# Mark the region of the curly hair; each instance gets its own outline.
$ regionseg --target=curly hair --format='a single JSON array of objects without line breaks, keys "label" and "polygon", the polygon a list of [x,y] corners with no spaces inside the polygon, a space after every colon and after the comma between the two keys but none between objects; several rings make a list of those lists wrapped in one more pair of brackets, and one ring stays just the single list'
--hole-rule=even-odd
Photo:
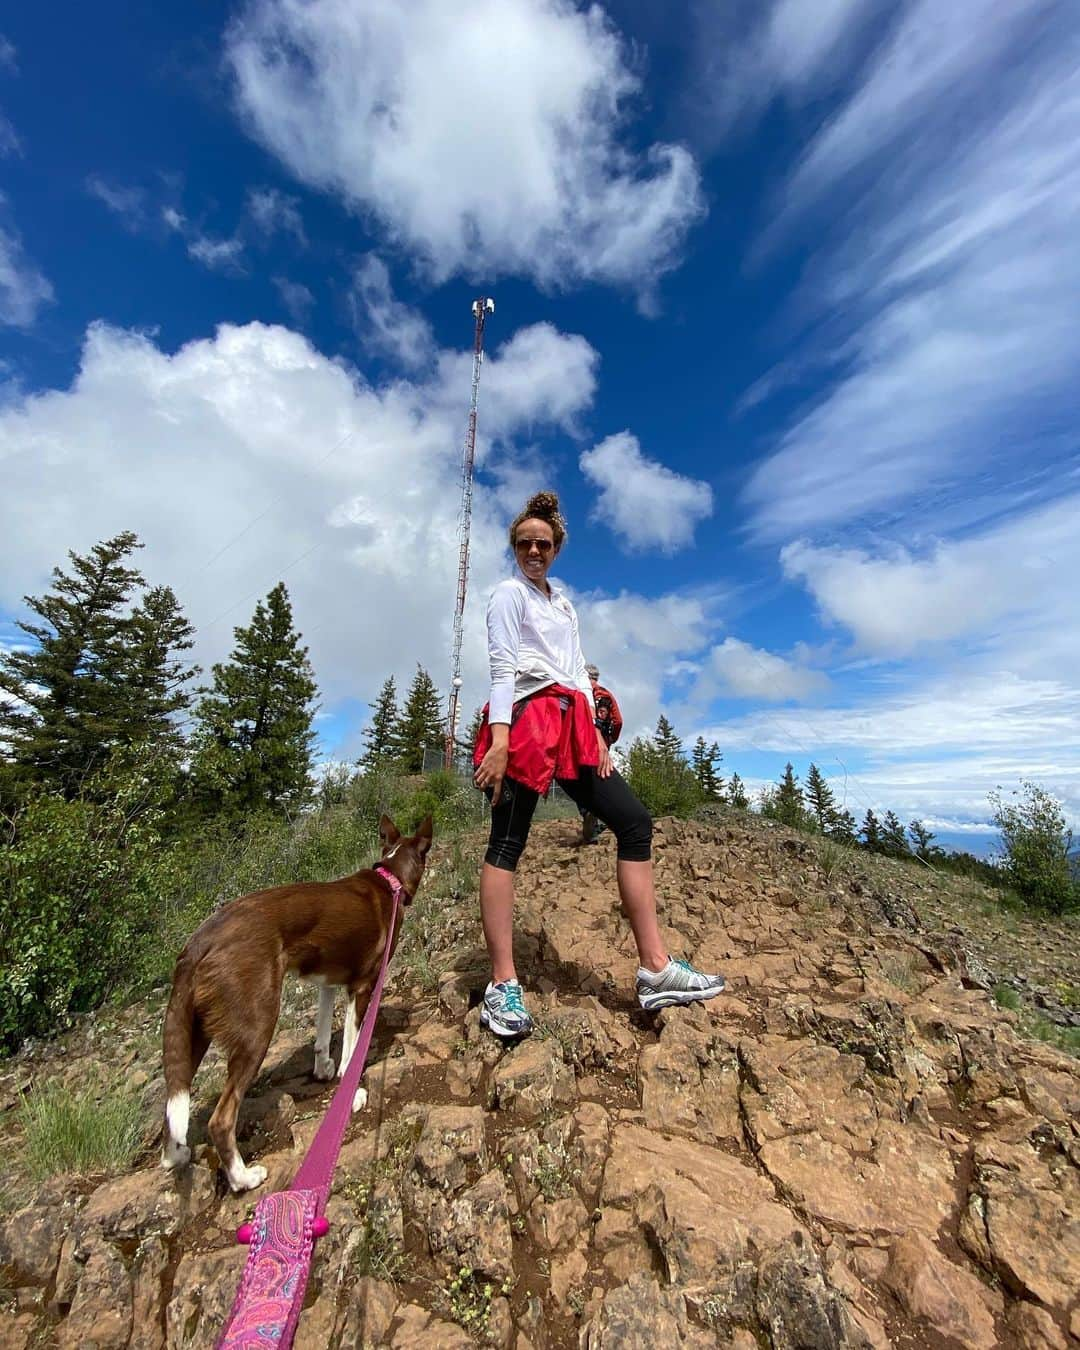
[{"label": "curly hair", "polygon": [[537,519],[548,523],[552,529],[555,554],[559,552],[568,536],[566,522],[560,510],[558,495],[552,491],[541,491],[532,495],[509,527],[509,542],[512,551],[516,545],[516,533],[518,528],[525,520]]}]

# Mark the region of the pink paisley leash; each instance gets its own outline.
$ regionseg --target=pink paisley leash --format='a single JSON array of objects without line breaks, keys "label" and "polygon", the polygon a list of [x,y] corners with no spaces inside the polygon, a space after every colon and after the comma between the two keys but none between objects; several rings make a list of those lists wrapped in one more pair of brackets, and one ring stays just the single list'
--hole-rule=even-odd
[{"label": "pink paisley leash", "polygon": [[297,1327],[309,1277],[315,1239],[329,1231],[324,1213],[343,1136],[352,1111],[352,1103],[369,1051],[397,921],[402,882],[382,865],[373,869],[391,885],[393,907],[382,962],[355,1048],[329,1107],[288,1190],[269,1194],[258,1201],[251,1224],[241,1225],[236,1239],[250,1244],[248,1258],[229,1317],[217,1345],[217,1350],[289,1350]]}]

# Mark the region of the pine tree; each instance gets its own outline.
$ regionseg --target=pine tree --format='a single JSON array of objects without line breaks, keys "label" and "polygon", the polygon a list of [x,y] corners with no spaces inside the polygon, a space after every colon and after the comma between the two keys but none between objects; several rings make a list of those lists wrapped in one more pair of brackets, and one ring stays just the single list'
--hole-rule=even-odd
[{"label": "pine tree", "polygon": [[881,824],[880,839],[882,851],[892,856],[898,857],[907,856],[910,852],[904,827],[894,811],[888,810]]},{"label": "pine tree", "polygon": [[393,755],[405,773],[414,774],[422,772],[425,749],[444,745],[446,719],[438,692],[429,674],[418,664],[416,674],[408,692],[404,706],[393,733]]},{"label": "pine tree", "polygon": [[652,739],[653,744],[661,760],[668,763],[684,762],[684,754],[682,742],[669,721],[662,713],[658,719],[656,731]]},{"label": "pine tree", "polygon": [[802,828],[805,824],[806,814],[803,799],[803,794],[798,782],[798,776],[794,774],[792,763],[788,762],[777,788],[772,802],[771,811],[775,819],[793,828]]},{"label": "pine tree", "polygon": [[808,812],[820,832],[826,834],[836,813],[835,797],[827,781],[815,764],[810,763],[806,784],[806,797]]},{"label": "pine tree", "polygon": [[936,836],[926,828],[925,824],[918,818],[910,822],[908,829],[914,847],[913,851],[915,856],[928,862],[932,855],[939,851],[934,847],[932,842]]},{"label": "pine tree", "polygon": [[723,782],[715,766],[723,758],[717,741],[707,746],[703,737],[699,736],[693,746],[691,758],[692,769],[705,799],[711,801],[719,800],[722,794]]},{"label": "pine tree", "polygon": [[847,845],[852,845],[856,843],[858,837],[855,819],[851,811],[845,808],[834,812],[828,830],[828,837],[839,843]]},{"label": "pine tree", "polygon": [[364,750],[358,762],[359,767],[368,772],[375,770],[387,763],[393,755],[394,733],[398,718],[395,679],[390,675],[383,684],[373,707],[371,724],[363,731]]},{"label": "pine tree", "polygon": [[872,852],[882,852],[882,847],[879,821],[872,809],[868,807],[863,823],[859,832],[863,839],[865,847]]},{"label": "pine tree", "polygon": [[740,776],[737,772],[733,772],[727,788],[727,799],[730,805],[738,809],[745,810],[749,809],[750,801]]},{"label": "pine tree", "polygon": [[95,545],[87,556],[69,552],[71,571],[53,570],[53,589],[43,597],[24,597],[41,622],[19,622],[18,626],[36,643],[32,648],[12,651],[0,658],[0,689],[10,697],[0,700],[0,741],[6,753],[5,778],[8,792],[32,781],[73,796],[81,790],[91,772],[101,769],[124,736],[129,710],[123,676],[133,620],[126,610],[133,592],[144,583],[141,573],[127,562],[130,554],[141,546],[135,534],[128,531]]},{"label": "pine tree", "polygon": [[204,809],[232,816],[264,809],[277,810],[302,804],[311,790],[314,701],[317,689],[307,652],[293,626],[293,617],[286,587],[281,582],[256,607],[250,626],[235,628],[235,646],[228,663],[213,666],[213,683],[195,709],[199,724],[195,735],[192,777],[194,800]]},{"label": "pine tree", "polygon": [[484,710],[482,706],[478,706],[475,710],[467,731],[464,744],[470,751],[475,747],[484,724]]},{"label": "pine tree", "polygon": [[167,586],[157,586],[148,591],[132,613],[128,639],[124,645],[121,675],[127,704],[125,738],[129,745],[148,745],[167,754],[175,762],[182,751],[184,738],[176,717],[189,706],[191,696],[185,685],[198,674],[198,667],[190,666],[187,670],[177,654],[193,647],[194,628],[184,615],[172,589]]}]

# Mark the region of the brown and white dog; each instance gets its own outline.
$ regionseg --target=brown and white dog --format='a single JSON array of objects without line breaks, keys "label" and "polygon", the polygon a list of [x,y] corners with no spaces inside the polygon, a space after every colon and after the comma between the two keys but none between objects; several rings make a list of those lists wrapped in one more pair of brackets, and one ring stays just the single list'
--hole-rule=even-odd
[{"label": "brown and white dog", "polygon": [[[288,970],[321,986],[315,1039],[314,1077],[331,1080],[336,1070],[329,1053],[335,991],[343,985],[348,996],[339,1073],[345,1070],[355,1046],[388,935],[393,906],[391,883],[371,868],[338,880],[281,886],[247,895],[221,908],[197,929],[178,959],[163,1029],[164,1072],[167,1094],[162,1163],[167,1169],[185,1165],[192,1155],[187,1142],[191,1082],[211,1042],[217,1042],[227,1059],[227,1081],[208,1124],[209,1133],[233,1191],[246,1191],[260,1185],[267,1175],[263,1166],[246,1166],[236,1146],[235,1129],[240,1103],[263,1062],[278,1019],[283,978]],[[385,814],[378,824],[383,853],[380,863],[402,883],[404,904],[410,902],[420,881],[433,835],[430,815],[412,837],[403,837]],[[353,1110],[366,1104],[366,1089],[360,1088],[354,1097]],[[400,921],[392,939],[396,947]]]}]

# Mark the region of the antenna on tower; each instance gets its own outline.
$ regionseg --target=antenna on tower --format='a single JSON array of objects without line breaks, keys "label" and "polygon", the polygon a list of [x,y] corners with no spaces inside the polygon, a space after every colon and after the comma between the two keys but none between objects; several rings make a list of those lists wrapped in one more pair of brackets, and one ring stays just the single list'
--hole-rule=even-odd
[{"label": "antenna on tower", "polygon": [[459,564],[453,631],[451,678],[444,763],[447,770],[452,768],[460,709],[459,704],[462,681],[460,671],[464,608],[467,591],[479,381],[483,357],[483,341],[486,318],[495,308],[493,298],[481,296],[472,303],[472,311],[475,321],[474,354],[470,408],[462,460]]}]

